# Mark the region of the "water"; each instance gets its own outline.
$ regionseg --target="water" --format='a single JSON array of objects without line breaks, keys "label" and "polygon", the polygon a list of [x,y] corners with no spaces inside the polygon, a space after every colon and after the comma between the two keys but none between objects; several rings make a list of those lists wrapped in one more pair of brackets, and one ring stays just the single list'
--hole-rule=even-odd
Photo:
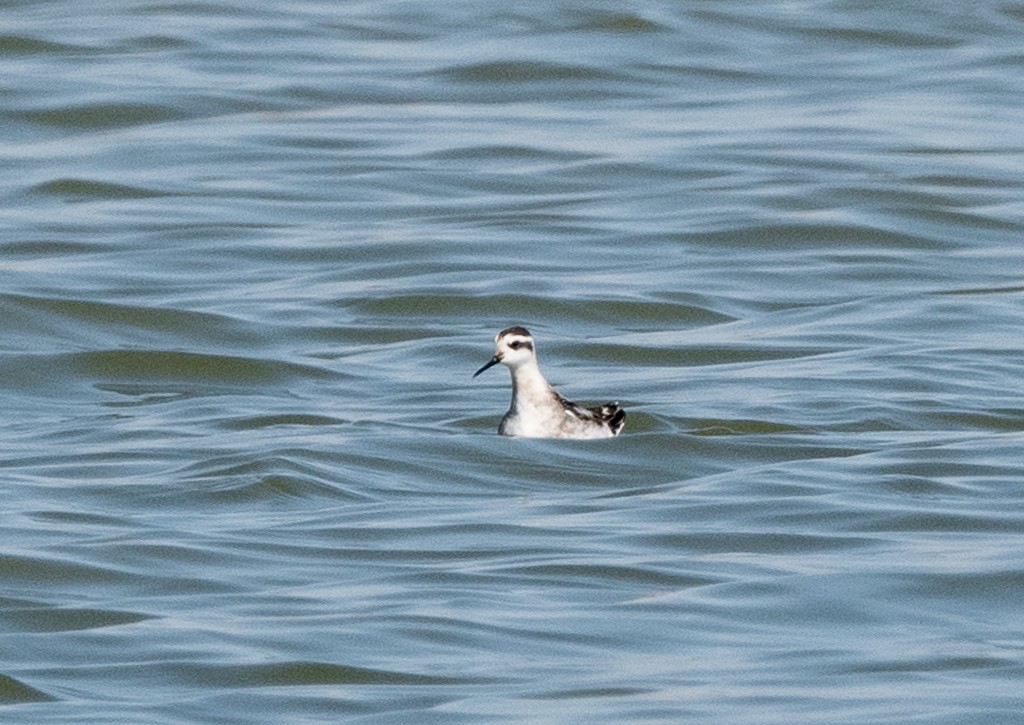
[{"label": "water", "polygon": [[[82,2],[29,0],[0,9],[2,235],[0,239],[0,511],[0,712],[5,722],[154,723],[408,722],[667,723],[1018,723],[1024,700],[1024,493],[1021,488],[1024,189],[1021,184],[1024,4],[992,2],[589,3]],[[517,441],[493,434],[509,397],[505,370],[469,377],[490,356],[492,334],[513,323],[532,329],[548,376],[573,400],[620,400],[629,410],[625,435],[609,442]]]}]

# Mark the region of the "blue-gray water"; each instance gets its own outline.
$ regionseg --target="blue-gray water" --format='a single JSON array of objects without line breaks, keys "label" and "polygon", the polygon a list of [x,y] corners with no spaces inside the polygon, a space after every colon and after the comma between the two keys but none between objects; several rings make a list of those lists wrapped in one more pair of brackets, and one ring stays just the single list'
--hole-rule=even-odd
[{"label": "blue-gray water", "polygon": [[[0,721],[43,723],[879,723],[1020,723],[1024,706],[1024,342],[1024,4],[927,2],[300,2],[8,0],[0,10],[0,582]],[[548,377],[572,400],[620,400],[629,410],[625,434],[611,442],[517,441],[494,435],[510,388],[504,368],[469,377],[491,355],[493,333],[514,323],[533,330]]]}]

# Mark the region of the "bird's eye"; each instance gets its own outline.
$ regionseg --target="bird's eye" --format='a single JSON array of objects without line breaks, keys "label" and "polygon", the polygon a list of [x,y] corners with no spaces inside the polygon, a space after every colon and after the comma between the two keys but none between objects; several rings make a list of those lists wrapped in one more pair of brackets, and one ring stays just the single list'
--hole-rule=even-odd
[{"label": "bird's eye", "polygon": [[512,349],[516,350],[520,348],[523,344],[520,340],[516,340],[509,343],[509,347]]}]

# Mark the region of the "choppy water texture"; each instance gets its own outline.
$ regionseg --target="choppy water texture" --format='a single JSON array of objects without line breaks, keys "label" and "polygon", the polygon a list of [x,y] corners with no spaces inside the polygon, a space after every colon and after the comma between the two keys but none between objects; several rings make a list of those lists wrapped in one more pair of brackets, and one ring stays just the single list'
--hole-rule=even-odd
[{"label": "choppy water texture", "polygon": [[[1022,494],[1024,265],[1024,3],[1008,2],[417,3],[10,0],[0,10],[0,196],[0,402],[0,720],[39,723],[450,723],[1019,723],[1024,702],[1024,498]],[[609,442],[515,441],[494,435],[509,394],[505,370],[469,377],[490,356],[493,333],[513,323],[531,328],[550,378],[573,400],[620,400],[630,410],[625,435]]]}]

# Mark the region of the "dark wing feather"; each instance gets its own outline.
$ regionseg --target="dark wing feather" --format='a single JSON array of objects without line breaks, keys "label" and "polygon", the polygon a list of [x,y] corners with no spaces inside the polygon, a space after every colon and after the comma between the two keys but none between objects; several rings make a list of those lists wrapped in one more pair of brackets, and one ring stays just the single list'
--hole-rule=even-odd
[{"label": "dark wing feather", "polygon": [[591,409],[596,418],[607,423],[613,434],[618,435],[623,426],[626,415],[625,410],[621,408],[617,402],[610,402],[603,405]]},{"label": "dark wing feather", "polygon": [[552,389],[553,394],[567,412],[580,419],[587,417],[606,423],[612,431],[614,435],[618,435],[623,426],[626,414],[616,401],[592,408],[582,408]]}]

